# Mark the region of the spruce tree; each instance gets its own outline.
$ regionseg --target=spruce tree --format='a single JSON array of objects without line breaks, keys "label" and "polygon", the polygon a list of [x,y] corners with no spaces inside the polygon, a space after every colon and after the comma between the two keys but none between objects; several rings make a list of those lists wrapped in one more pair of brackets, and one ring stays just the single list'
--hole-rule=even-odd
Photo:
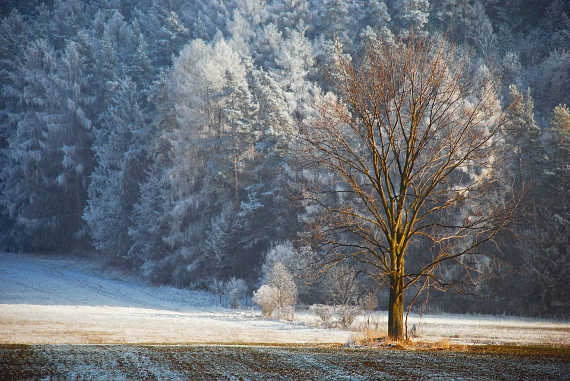
[{"label": "spruce tree", "polygon": [[82,224],[78,217],[85,201],[85,190],[90,167],[90,108],[91,99],[86,93],[87,79],[83,73],[82,59],[75,43],[69,42],[61,60],[46,40],[40,39],[30,44],[24,55],[23,64],[17,72],[12,74],[13,82],[7,92],[16,102],[9,116],[9,124],[13,126],[5,153],[10,165],[3,169],[4,182],[2,200],[10,215],[20,225],[27,236],[26,245],[37,250],[68,250],[76,244],[81,236]]},{"label": "spruce tree", "polygon": [[95,131],[96,140],[93,146],[97,160],[97,166],[91,176],[92,180],[89,186],[89,201],[83,217],[88,223],[95,247],[103,254],[112,259],[116,257],[118,261],[128,253],[133,243],[129,235],[129,229],[134,206],[140,195],[140,184],[145,181],[146,155],[145,144],[147,143],[146,128],[143,115],[137,101],[137,87],[128,77],[116,82],[108,82],[107,110],[101,118],[101,127]]}]

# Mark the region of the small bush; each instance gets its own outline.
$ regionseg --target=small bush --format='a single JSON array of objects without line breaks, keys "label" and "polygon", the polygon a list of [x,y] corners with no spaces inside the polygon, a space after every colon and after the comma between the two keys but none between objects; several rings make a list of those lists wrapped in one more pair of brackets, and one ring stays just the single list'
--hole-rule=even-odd
[{"label": "small bush", "polygon": [[315,316],[317,316],[321,319],[320,323],[327,328],[330,326],[334,315],[334,311],[332,307],[327,305],[317,304],[315,304],[311,306],[311,310]]},{"label": "small bush", "polygon": [[332,327],[341,327],[345,329],[350,328],[357,316],[361,315],[363,311],[361,307],[357,306],[342,305],[338,306],[332,306],[316,304],[311,307],[312,312],[321,319],[321,325],[323,325],[327,328]]},{"label": "small bush", "polygon": [[265,318],[269,318],[273,315],[273,311],[274,311],[278,304],[277,299],[277,293],[275,289],[267,285],[262,285],[258,290],[253,293],[252,301],[260,306],[262,310],[262,313]]},{"label": "small bush", "polygon": [[278,308],[279,318],[282,319],[289,321],[293,321],[295,316],[295,308],[292,306],[284,306],[280,308]]},{"label": "small bush", "polygon": [[214,295],[218,296],[220,305],[222,305],[223,301],[223,297],[226,292],[226,285],[224,281],[223,280],[213,279],[210,284],[209,287],[210,290]]},{"label": "small bush", "polygon": [[254,293],[253,301],[261,306],[264,317],[271,317],[276,307],[280,318],[292,321],[294,314],[294,305],[297,299],[297,290],[296,285],[292,277],[286,267],[281,261],[277,261],[270,270],[267,276],[267,284],[262,286],[258,291]]},{"label": "small bush", "polygon": [[233,277],[225,283],[223,280],[213,279],[209,284],[209,289],[214,295],[218,296],[220,305],[225,305],[227,302],[231,308],[236,309],[241,307],[240,301],[245,295],[247,291],[247,286],[246,282],[242,279],[237,279]]},{"label": "small bush", "polygon": [[446,350],[450,348],[450,342],[446,339],[444,338],[435,343],[432,344],[432,348],[437,349],[441,349]]},{"label": "small bush", "polygon": [[358,306],[351,306],[344,305],[336,307],[337,314],[339,318],[340,323],[345,329],[350,327],[354,321],[356,317],[362,314],[362,308]]},{"label": "small bush", "polygon": [[227,293],[229,297],[229,303],[231,308],[236,309],[241,307],[240,303],[240,299],[244,296],[247,291],[247,287],[246,282],[242,279],[237,279],[232,277],[226,284]]}]

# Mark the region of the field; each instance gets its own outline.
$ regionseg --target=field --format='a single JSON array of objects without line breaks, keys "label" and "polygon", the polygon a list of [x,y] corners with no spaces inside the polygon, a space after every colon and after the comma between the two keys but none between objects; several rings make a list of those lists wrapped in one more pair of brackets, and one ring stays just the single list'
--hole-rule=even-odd
[{"label": "field", "polygon": [[[82,380],[125,379],[148,380],[201,379],[347,379],[527,380],[570,380],[570,322],[490,316],[437,315],[411,316],[409,324],[417,327],[416,343],[428,343],[429,350],[402,350],[395,348],[355,348],[356,339],[364,323],[364,317],[356,322],[352,330],[319,328],[317,319],[308,311],[300,311],[292,322],[262,319],[259,309],[246,305],[237,310],[222,307],[212,294],[165,287],[151,287],[118,274],[105,273],[88,262],[23,255],[0,254],[0,379],[15,380],[51,379],[56,380]],[[380,332],[386,329],[387,314],[379,310],[369,319]],[[438,343],[461,350],[440,350]],[[535,346],[518,349],[512,345]]]},{"label": "field", "polygon": [[22,380],[30,379],[75,380],[176,380],[184,379],[203,380],[418,380],[570,380],[570,358],[567,351],[561,354],[556,352],[539,355],[482,353],[435,351],[420,352],[396,350],[349,349],[311,347],[229,346],[201,345],[195,346],[61,345],[38,345],[34,346],[0,346],[0,369],[5,379]]}]

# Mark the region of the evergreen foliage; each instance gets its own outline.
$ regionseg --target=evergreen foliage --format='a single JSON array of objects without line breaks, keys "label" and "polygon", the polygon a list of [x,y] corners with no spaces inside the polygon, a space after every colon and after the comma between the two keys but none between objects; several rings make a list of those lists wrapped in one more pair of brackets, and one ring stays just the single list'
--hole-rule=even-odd
[{"label": "evergreen foliage", "polygon": [[[314,114],[315,100],[330,89],[317,70],[326,66],[328,53],[340,45],[348,58],[382,40],[393,42],[404,28],[434,39],[445,37],[460,44],[462,49],[473,49],[471,66],[498,69],[502,74],[502,107],[511,107],[510,134],[505,143],[511,155],[508,175],[514,178],[513,186],[525,191],[524,202],[529,215],[512,233],[500,237],[496,244],[506,255],[503,268],[490,267],[503,278],[480,289],[506,297],[480,304],[468,302],[449,303],[447,296],[432,298],[443,307],[496,312],[570,316],[568,273],[570,238],[567,207],[569,151],[570,57],[570,3],[562,0],[535,1],[445,0],[235,0],[92,0],[61,0],[35,1],[3,1],[0,8],[0,249],[51,252],[94,251],[109,264],[121,266],[153,283],[205,288],[214,281],[243,280],[253,288],[280,260],[291,274],[300,275],[281,255],[296,253],[318,257],[322,252],[299,244],[305,233],[301,224],[310,211],[304,203],[291,201],[291,151],[299,117]],[[329,298],[321,287],[297,284],[297,295],[303,302],[320,303]],[[307,167],[303,176],[314,175],[314,168]],[[346,272],[358,269],[352,262]]]}]

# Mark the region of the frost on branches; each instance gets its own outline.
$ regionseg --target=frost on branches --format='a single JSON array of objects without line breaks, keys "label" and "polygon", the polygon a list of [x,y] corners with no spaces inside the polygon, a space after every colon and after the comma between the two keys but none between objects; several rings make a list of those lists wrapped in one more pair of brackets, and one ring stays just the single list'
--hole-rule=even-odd
[{"label": "frost on branches", "polygon": [[297,300],[297,287],[290,273],[282,262],[278,261],[272,267],[267,276],[267,284],[263,285],[255,292],[252,300],[261,307],[264,317],[270,317],[277,313],[278,318],[284,318],[288,320],[292,320],[294,311],[294,306]]}]

